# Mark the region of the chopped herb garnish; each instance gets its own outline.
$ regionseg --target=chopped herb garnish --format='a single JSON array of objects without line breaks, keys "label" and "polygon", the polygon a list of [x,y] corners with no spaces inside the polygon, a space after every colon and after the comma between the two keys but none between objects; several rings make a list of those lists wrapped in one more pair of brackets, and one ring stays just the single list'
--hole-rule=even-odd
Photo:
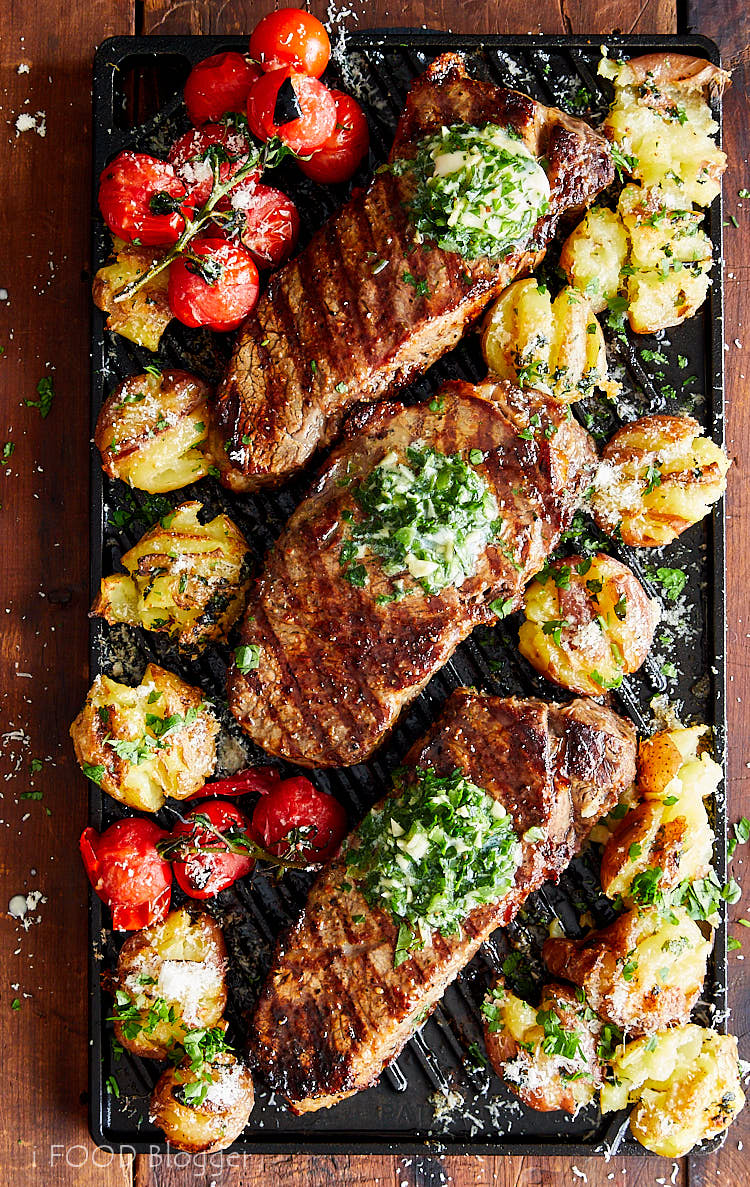
[{"label": "chopped herb garnish", "polygon": [[649,576],[654,577],[662,586],[666,599],[670,602],[676,602],[687,582],[687,575],[682,569],[663,567],[647,570]]},{"label": "chopped herb garnish", "polygon": [[26,406],[33,407],[38,409],[42,418],[46,419],[51,409],[54,397],[54,388],[52,378],[48,376],[44,376],[39,381],[36,388],[39,399],[35,401],[27,399],[25,402]]},{"label": "chopped herb garnish", "polygon": [[241,674],[245,674],[259,667],[260,659],[260,647],[256,644],[241,645],[236,648],[234,654],[236,667]]}]

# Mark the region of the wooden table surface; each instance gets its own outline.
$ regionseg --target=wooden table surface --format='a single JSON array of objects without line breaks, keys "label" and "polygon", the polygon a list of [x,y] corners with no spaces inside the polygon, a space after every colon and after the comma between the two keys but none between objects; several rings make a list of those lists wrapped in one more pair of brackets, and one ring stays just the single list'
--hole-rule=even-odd
[{"label": "wooden table surface", "polygon": [[[256,1157],[205,1160],[113,1157],[95,1149],[86,1128],[86,883],[77,857],[77,838],[85,822],[86,786],[75,765],[67,729],[87,689],[88,531],[88,379],[91,69],[94,46],[112,34],[248,32],[269,6],[258,0],[95,0],[58,6],[48,0],[5,0],[2,21],[0,112],[4,123],[3,200],[0,206],[0,370],[3,398],[0,453],[6,460],[0,478],[0,530],[3,547],[0,652],[2,665],[0,901],[5,912],[12,895],[41,892],[23,925],[5,913],[0,937],[1,1167],[11,1187],[74,1185],[170,1187],[189,1182],[210,1187],[426,1185],[543,1187],[588,1182],[589,1186],[660,1184],[750,1184],[742,1143],[750,1150],[750,1108],[739,1118],[720,1153],[673,1162],[654,1158],[568,1161],[536,1158]],[[749,814],[750,722],[748,503],[746,474],[750,455],[750,331],[746,325],[750,248],[750,202],[738,199],[738,189],[750,188],[748,94],[750,75],[750,10],[744,0],[518,0],[438,0],[400,4],[375,0],[333,0],[326,15],[336,24],[425,26],[475,32],[701,32],[717,40],[734,80],[725,102],[726,210],[738,220],[725,229],[726,298],[727,442],[733,465],[728,494],[729,819]],[[741,953],[730,954],[731,1026],[747,1059],[750,998]],[[52,376],[56,399],[46,420],[30,405],[42,376]],[[734,920],[750,913],[745,898],[730,910]],[[32,129],[19,131],[17,119],[30,114]],[[325,18],[325,0],[316,0],[312,9]],[[742,882],[744,870],[739,856],[733,872]]]}]

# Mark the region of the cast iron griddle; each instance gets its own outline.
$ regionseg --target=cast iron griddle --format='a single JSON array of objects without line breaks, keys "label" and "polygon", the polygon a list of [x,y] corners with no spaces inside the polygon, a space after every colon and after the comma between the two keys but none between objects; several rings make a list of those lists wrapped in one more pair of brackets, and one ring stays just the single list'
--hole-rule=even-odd
[{"label": "cast iron griddle", "polygon": [[[255,1109],[236,1149],[241,1152],[342,1152],[567,1154],[644,1151],[624,1133],[625,1113],[602,1118],[594,1104],[577,1115],[527,1111],[486,1067],[478,1008],[490,978],[512,950],[524,952],[527,975],[540,984],[539,948],[555,915],[570,936],[584,934],[583,913],[601,927],[615,916],[598,883],[596,852],[577,858],[559,883],[532,895],[512,927],[497,932],[377,1085],[329,1110],[294,1118],[257,1083]],[[468,36],[420,30],[351,32],[335,52],[325,80],[354,94],[368,111],[372,154],[353,181],[363,185],[374,166],[385,159],[410,82],[439,52],[464,51],[475,74],[527,92],[540,101],[595,118],[605,112],[611,94],[596,74],[602,38]],[[722,507],[664,550],[633,550],[608,541],[607,548],[634,569],[653,596],[660,591],[653,572],[661,565],[684,568],[689,578],[682,597],[668,609],[646,666],[625,681],[613,704],[649,732],[654,695],[666,696],[685,721],[700,720],[712,725],[718,762],[724,747],[724,526]],[[647,412],[692,412],[717,442],[723,439],[721,248],[721,207],[718,199],[707,218],[716,258],[709,301],[696,318],[658,337],[609,334],[612,363],[622,368],[626,392],[618,407],[590,398],[575,409],[602,442],[624,421]],[[246,50],[246,37],[122,37],[105,42],[96,55],[94,71],[94,179],[116,153],[126,148],[166,155],[170,143],[189,126],[180,91],[192,64],[223,49]],[[470,684],[498,695],[539,695],[560,701],[566,694],[537,676],[519,655],[516,617],[476,631],[407,711],[385,746],[366,765],[312,774],[315,784],[339,797],[355,823],[389,785],[389,776],[413,741],[425,732],[453,688]],[[194,497],[204,502],[208,517],[226,511],[246,534],[257,566],[307,487],[309,474],[270,494],[231,496],[211,477],[169,496],[146,496],[104,476],[92,447],[91,599],[103,574],[118,570],[120,557],[169,506]],[[113,1051],[112,998],[100,988],[101,972],[114,965],[124,934],[111,931],[109,913],[90,895],[91,979],[90,1032],[90,1123],[97,1143],[142,1152],[166,1148],[162,1134],[148,1122],[148,1099],[162,1065]],[[263,979],[277,934],[297,915],[305,899],[309,877],[292,871],[280,883],[257,872],[207,904],[224,929],[230,956],[230,1037],[242,1046],[245,1016]],[[205,689],[226,727],[220,759],[231,766],[267,760],[241,733],[226,709],[224,684],[229,648],[212,646],[194,663],[185,663],[165,637],[91,620],[91,679],[101,671],[135,682],[152,659]],[[104,317],[94,308],[92,327],[92,424],[105,397],[124,376],[141,370],[152,355],[104,329]],[[217,381],[229,350],[229,340],[173,322],[163,337],[157,360]],[[348,195],[349,186],[320,188],[288,165],[277,171],[278,184],[296,200],[302,217],[302,243]],[[427,399],[447,378],[482,379],[486,372],[474,334],[405,392],[407,400]],[[702,37],[607,37],[610,56],[672,50],[719,60],[716,46]],[[726,1003],[726,931],[721,924],[697,1017],[722,1029]],[[100,829],[127,813],[91,783],[90,822]],[[107,262],[110,240],[97,212],[95,191],[93,270]],[[725,874],[725,820],[722,796],[715,812],[718,877]],[[157,819],[169,829],[175,816],[164,810]],[[679,678],[664,676],[664,663],[675,664]],[[587,520],[583,536],[603,540]],[[572,539],[566,549],[577,552],[581,540]],[[548,266],[556,284],[552,254]]]}]

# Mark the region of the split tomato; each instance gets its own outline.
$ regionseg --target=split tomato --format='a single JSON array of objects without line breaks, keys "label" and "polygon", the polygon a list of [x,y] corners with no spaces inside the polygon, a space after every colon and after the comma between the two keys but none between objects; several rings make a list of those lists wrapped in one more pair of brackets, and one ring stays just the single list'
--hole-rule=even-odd
[{"label": "split tomato", "polygon": [[281,68],[265,74],[253,85],[248,98],[248,120],[251,131],[263,141],[277,136],[294,154],[307,155],[321,147],[334,131],[336,120],[336,104],[329,89],[317,79],[288,68]]},{"label": "split tomato", "polygon": [[175,879],[188,896],[198,899],[208,899],[233,884],[237,879],[250,873],[255,863],[253,858],[242,849],[242,838],[246,836],[250,821],[234,804],[218,800],[202,805],[176,824],[169,839],[162,848],[172,859]]},{"label": "split tomato", "polygon": [[262,72],[258,66],[251,62],[242,54],[231,51],[210,56],[195,66],[187,78],[184,89],[184,97],[191,122],[197,127],[209,122],[218,120],[223,114],[243,112],[250,89]]},{"label": "split tomato", "polygon": [[266,850],[277,856],[300,856],[312,863],[328,861],[335,853],[346,833],[346,814],[342,805],[331,795],[320,791],[305,777],[296,777],[282,781],[258,802],[252,815],[252,833]]},{"label": "split tomato", "polygon": [[321,77],[328,63],[331,50],[329,37],[322,23],[310,13],[294,7],[284,7],[264,16],[252,32],[249,45],[250,57],[261,64],[264,71],[271,71],[288,65],[314,77]]},{"label": "split tomato", "polygon": [[164,919],[169,911],[172,881],[172,871],[169,863],[160,856],[156,846],[169,835],[152,820],[141,818],[128,818],[114,823],[100,835],[90,826],[81,835],[79,846],[85,870],[96,893],[111,910],[113,927],[118,930],[137,930]]},{"label": "split tomato", "polygon": [[189,327],[207,326],[215,331],[229,331],[238,327],[255,306],[259,289],[257,268],[249,252],[239,245],[216,238],[192,240],[189,251],[175,259],[169,267],[168,301],[172,314]]},{"label": "split tomato", "polygon": [[316,182],[327,184],[342,182],[350,179],[369,150],[369,131],[367,121],[362,108],[352,97],[341,91],[333,90],[331,94],[335,100],[337,116],[335,128],[326,142],[307,160],[298,162],[302,172]]},{"label": "split tomato", "polygon": [[241,215],[240,241],[251,254],[259,268],[276,268],[291,255],[298,239],[300,220],[296,206],[292,200],[280,190],[250,181],[239,183],[231,198],[232,207]]},{"label": "split tomato", "polygon": [[149,246],[165,245],[176,242],[192,215],[186,187],[171,164],[146,154],[123,151],[102,171],[98,198],[103,217],[112,233],[127,241]]},{"label": "split tomato", "polygon": [[[168,154],[168,161],[187,188],[191,205],[197,208],[202,207],[211,195],[214,178],[214,162],[218,165],[219,182],[226,183],[247,163],[251,148],[247,135],[240,130],[225,124],[207,124],[201,128],[188,131],[175,142]],[[259,180],[262,171],[259,166],[257,173],[249,176]]]},{"label": "split tomato", "polygon": [[233,776],[210,782],[186,798],[191,799],[226,796],[242,795],[255,793],[268,794],[279,782],[281,777],[278,769],[270,767],[249,768],[239,772]]}]

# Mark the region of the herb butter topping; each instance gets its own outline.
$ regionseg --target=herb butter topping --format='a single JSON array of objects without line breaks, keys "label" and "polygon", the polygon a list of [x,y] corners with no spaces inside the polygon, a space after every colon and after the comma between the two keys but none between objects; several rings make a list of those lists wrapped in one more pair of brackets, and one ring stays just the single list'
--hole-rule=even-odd
[{"label": "herb butter topping", "polygon": [[455,935],[473,907],[498,900],[510,888],[522,853],[506,809],[457,770],[449,777],[438,777],[431,768],[418,768],[413,771],[396,771],[393,782],[400,794],[369,813],[361,825],[347,856],[348,873],[359,881],[361,892],[370,904],[389,909],[399,926],[394,968],[407,959],[411,950],[428,942],[433,931]]},{"label": "herb butter topping", "polygon": [[450,585],[459,585],[475,572],[480,553],[498,531],[497,504],[483,477],[458,455],[447,456],[430,447],[414,446],[407,449],[407,462],[400,461],[396,453],[389,453],[352,493],[365,517],[352,525],[339,556],[347,581],[361,588],[368,583],[367,567],[361,562],[369,553],[378,557],[387,576],[409,573],[431,595]]},{"label": "herb butter topping", "polygon": [[415,160],[395,162],[391,169],[396,172],[415,171],[418,186],[411,203],[411,213],[419,234],[435,241],[443,249],[456,252],[467,258],[502,256],[527,241],[536,223],[549,209],[550,186],[545,171],[514,130],[490,123],[480,128],[464,124],[443,127],[439,133],[421,141]]}]

